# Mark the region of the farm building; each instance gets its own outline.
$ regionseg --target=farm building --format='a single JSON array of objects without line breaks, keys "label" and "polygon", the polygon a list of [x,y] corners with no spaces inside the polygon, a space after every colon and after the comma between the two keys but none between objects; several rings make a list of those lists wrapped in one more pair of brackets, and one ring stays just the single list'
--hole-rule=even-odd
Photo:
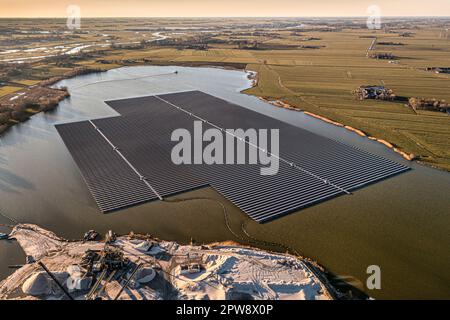
[{"label": "farm building", "polygon": [[388,60],[394,60],[398,58],[391,53],[386,53],[386,52],[384,53],[372,53],[368,55],[368,57],[373,59]]},{"label": "farm building", "polygon": [[438,74],[444,73],[446,74],[450,74],[450,67],[428,67],[427,70],[428,71],[434,72]]},{"label": "farm building", "polygon": [[387,88],[383,86],[361,86],[357,89],[356,89],[354,93],[356,97],[360,100],[370,99],[389,100],[394,100],[396,96],[395,95],[392,90]]},{"label": "farm building", "polygon": [[252,41],[245,40],[241,41],[237,41],[237,45],[238,49],[251,50],[255,50],[259,48],[259,44],[258,41]]}]

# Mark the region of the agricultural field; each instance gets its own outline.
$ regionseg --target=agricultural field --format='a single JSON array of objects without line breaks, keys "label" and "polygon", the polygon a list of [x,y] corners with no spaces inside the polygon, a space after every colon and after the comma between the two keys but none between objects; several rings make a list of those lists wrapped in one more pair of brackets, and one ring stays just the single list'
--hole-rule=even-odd
[{"label": "agricultural field", "polygon": [[[360,130],[371,136],[388,141],[404,152],[415,155],[416,160],[450,171],[450,114],[443,112],[414,110],[406,104],[409,97],[450,101],[450,74],[426,71],[431,67],[450,67],[450,36],[447,32],[450,20],[388,20],[383,30],[369,31],[362,20],[331,20],[327,21],[292,19],[92,19],[83,21],[82,30],[68,33],[63,20],[25,20],[18,24],[15,20],[0,20],[0,63],[17,69],[2,75],[4,85],[0,86],[0,101],[21,88],[13,84],[32,86],[43,80],[64,75],[73,68],[80,67],[101,71],[126,65],[158,64],[169,65],[217,66],[252,70],[258,73],[257,85],[245,92],[271,100],[281,100],[300,110],[308,111]],[[379,85],[392,89],[397,97],[395,101],[367,100],[361,101],[355,98],[352,92],[362,85]],[[391,60],[369,58],[369,48],[376,37],[377,44],[370,53],[388,53],[396,58]],[[12,30],[11,25],[21,25],[19,30]]]},{"label": "agricultural field", "polygon": [[1,96],[11,94],[21,89],[20,87],[8,86],[4,86],[0,88],[0,94]]}]

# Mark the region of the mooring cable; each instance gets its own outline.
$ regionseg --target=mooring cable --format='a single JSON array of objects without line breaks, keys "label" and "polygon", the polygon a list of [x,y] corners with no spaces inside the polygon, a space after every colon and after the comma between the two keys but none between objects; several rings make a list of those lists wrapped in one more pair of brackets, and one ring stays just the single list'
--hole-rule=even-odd
[{"label": "mooring cable", "polygon": [[6,215],[1,211],[0,212],[0,216],[1,216],[8,220],[12,222],[16,225],[20,224],[20,222],[19,222],[13,218],[10,217]]},{"label": "mooring cable", "polygon": [[[218,203],[222,208],[224,215],[225,223],[228,230],[238,239],[246,243],[256,245],[261,245],[271,247],[276,247],[285,249],[287,253],[289,253],[301,260],[304,264],[306,268],[312,272],[322,282],[329,294],[334,300],[339,299],[339,296],[333,286],[329,284],[329,282],[325,275],[321,274],[313,263],[303,257],[297,250],[290,246],[281,243],[271,242],[260,240],[252,236],[248,232],[245,227],[245,223],[241,223],[241,228],[242,232],[246,235],[247,239],[239,235],[232,230],[229,220],[228,212],[224,204],[220,200],[212,198],[204,197],[191,197],[193,198],[171,199],[165,199],[162,201],[169,203],[173,203],[189,201],[203,200],[212,201]],[[181,280],[186,281],[178,277],[162,269],[162,271]],[[205,284],[212,286],[207,282],[205,281]]]},{"label": "mooring cable", "polygon": [[246,243],[257,245],[262,245],[270,247],[276,247],[284,249],[293,253],[300,258],[302,256],[293,248],[287,245],[279,243],[265,241],[259,240],[251,236],[245,228],[244,223],[241,224],[241,229],[247,238],[244,237],[236,233],[231,227],[228,211],[225,206],[220,200],[212,198],[204,197],[191,197],[193,198],[171,199],[164,199],[163,202],[173,203],[189,201],[203,200],[215,202],[221,206],[224,215],[225,225],[232,235],[236,238]]},{"label": "mooring cable", "polygon": [[236,233],[231,227],[231,225],[229,221],[229,217],[228,212],[225,206],[222,202],[218,200],[213,198],[203,197],[190,197],[192,198],[172,199],[165,199],[162,201],[169,203],[175,203],[191,201],[211,201],[216,203],[219,204],[222,209],[222,211],[224,215],[225,224],[230,233],[238,239],[245,241],[245,239],[241,236]]}]

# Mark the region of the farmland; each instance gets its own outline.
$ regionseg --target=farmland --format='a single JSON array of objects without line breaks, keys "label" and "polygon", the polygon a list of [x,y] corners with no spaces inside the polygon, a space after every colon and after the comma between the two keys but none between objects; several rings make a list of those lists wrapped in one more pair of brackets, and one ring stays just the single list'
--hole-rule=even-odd
[{"label": "farmland", "polygon": [[[307,21],[296,19],[114,19],[92,19],[84,22],[81,30],[68,34],[63,20],[25,20],[20,23],[21,29],[12,31],[10,26],[18,22],[11,20],[0,20],[0,59],[4,65],[15,65],[16,69],[3,76],[3,85],[0,89],[0,102],[8,100],[24,86],[32,86],[40,81],[65,74],[76,67],[105,70],[125,65],[160,64],[166,65],[219,66],[241,68],[258,72],[258,85],[244,92],[271,100],[281,100],[300,110],[307,111],[361,130],[368,135],[388,141],[404,152],[415,155],[416,160],[450,171],[450,117],[447,113],[412,109],[405,104],[408,98],[415,97],[450,101],[450,74],[426,71],[430,67],[450,67],[450,36],[447,31],[450,21],[425,19],[387,21],[385,28],[377,31],[368,30],[363,21],[354,20]],[[392,89],[399,99],[392,101],[367,100],[358,101],[351,92],[361,85],[381,85]],[[395,61],[371,59],[367,57],[367,51],[375,36],[378,42],[376,52],[388,52],[396,57]],[[39,32],[29,33],[35,24],[34,30]]]}]

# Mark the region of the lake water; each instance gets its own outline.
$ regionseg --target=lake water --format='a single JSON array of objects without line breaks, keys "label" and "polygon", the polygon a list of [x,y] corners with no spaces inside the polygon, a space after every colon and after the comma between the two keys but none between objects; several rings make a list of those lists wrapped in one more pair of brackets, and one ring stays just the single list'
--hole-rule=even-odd
[{"label": "lake water", "polygon": [[[255,238],[289,245],[304,255],[318,261],[338,278],[350,283],[376,298],[450,298],[450,258],[449,254],[450,234],[450,174],[408,162],[382,145],[335,126],[330,125],[299,112],[276,108],[256,98],[239,93],[251,84],[245,72],[208,68],[161,67],[152,66],[120,68],[99,74],[93,74],[62,81],[59,85],[69,87],[71,98],[63,101],[55,111],[35,115],[28,121],[12,128],[0,138],[0,212],[20,222],[37,224],[67,238],[79,238],[90,228],[103,233],[110,229],[120,233],[136,232],[148,233],[163,239],[187,242],[193,239],[200,243],[236,239],[225,226],[222,210],[216,203],[209,201],[193,201],[182,203],[163,203],[158,201],[106,215],[99,212],[74,162],[54,127],[55,124],[118,115],[102,101],[123,98],[192,90],[199,90],[331,138],[336,139],[411,166],[414,170],[359,190],[348,196],[342,196],[263,225],[257,224],[210,188],[194,191],[178,197],[202,196],[218,199],[228,208],[233,229],[241,234],[241,224]],[[7,265],[24,263],[24,255],[16,243],[0,241],[0,277],[4,279],[11,271]],[[382,290],[365,290],[367,266],[379,265],[382,272]],[[0,223],[12,223],[7,218],[0,216]]]}]

